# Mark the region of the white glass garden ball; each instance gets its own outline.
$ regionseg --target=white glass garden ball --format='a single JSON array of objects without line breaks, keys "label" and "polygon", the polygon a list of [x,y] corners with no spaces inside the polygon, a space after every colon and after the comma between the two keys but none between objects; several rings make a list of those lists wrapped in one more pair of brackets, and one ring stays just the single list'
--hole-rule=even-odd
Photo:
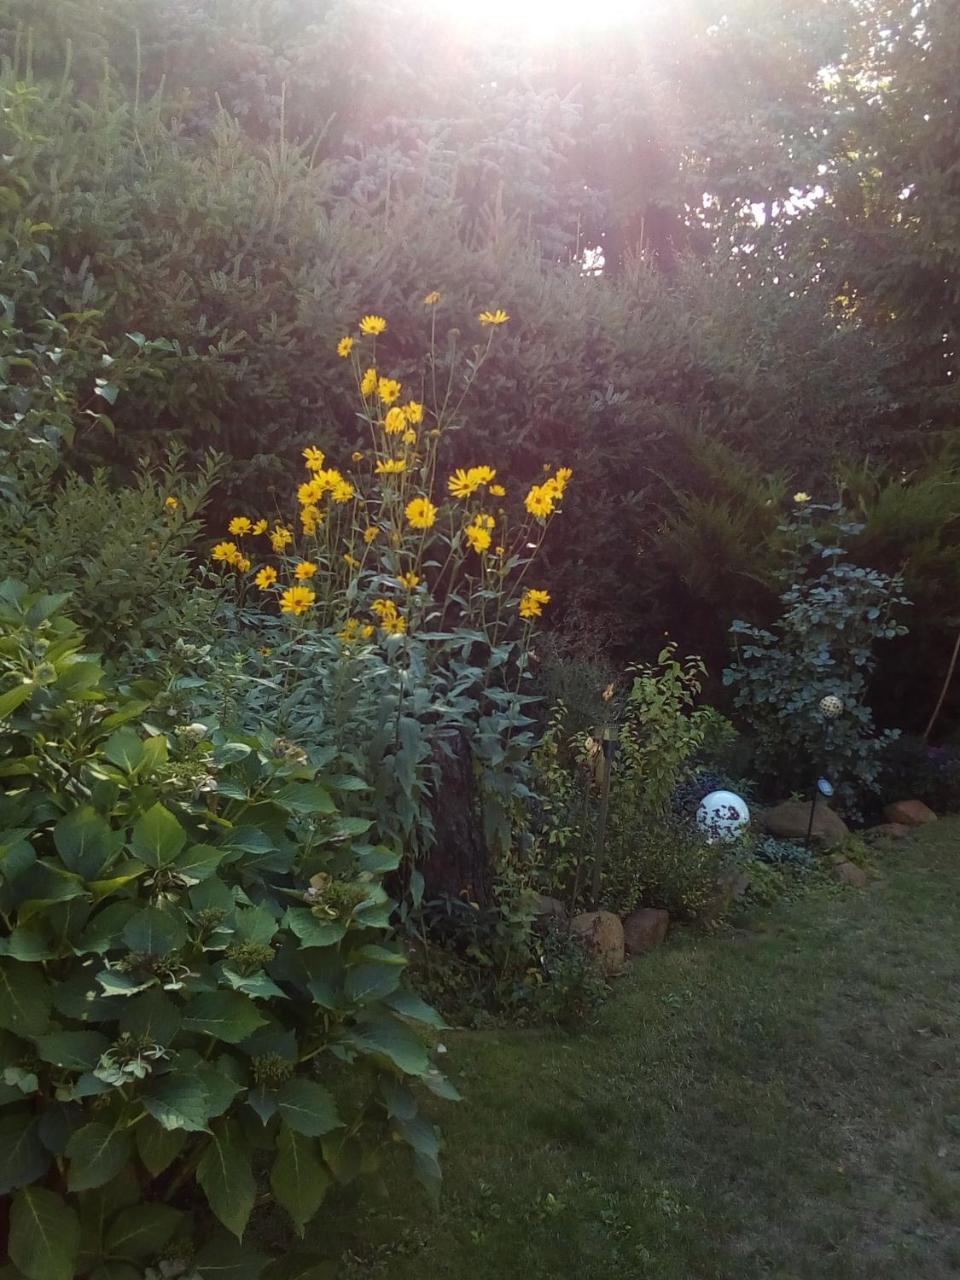
[{"label": "white glass garden ball", "polygon": [[821,699],[819,706],[823,715],[829,719],[834,719],[838,717],[842,714],[844,708],[841,699],[835,695],[827,695]]},{"label": "white glass garden ball", "polygon": [[748,826],[750,819],[749,809],[744,800],[733,792],[720,790],[710,793],[701,801],[696,817],[698,826],[707,836],[709,840],[732,840],[738,837]]}]

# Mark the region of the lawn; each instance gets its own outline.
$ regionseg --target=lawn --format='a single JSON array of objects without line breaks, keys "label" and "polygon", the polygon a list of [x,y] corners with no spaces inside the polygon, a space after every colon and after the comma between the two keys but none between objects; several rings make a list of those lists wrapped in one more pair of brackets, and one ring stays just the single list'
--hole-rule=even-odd
[{"label": "lawn", "polygon": [[361,1219],[350,1274],[398,1280],[596,1278],[839,1280],[919,1277],[929,1280],[960,1274],[960,819],[948,819],[875,857],[880,876],[866,891],[823,887],[772,908],[752,910],[722,933],[676,932],[658,953],[635,964],[619,982],[598,1026],[576,1035],[536,1032],[451,1033],[445,1064],[464,1092],[464,1104],[436,1112],[446,1134],[446,1182],[440,1211],[434,1216],[410,1190]]}]

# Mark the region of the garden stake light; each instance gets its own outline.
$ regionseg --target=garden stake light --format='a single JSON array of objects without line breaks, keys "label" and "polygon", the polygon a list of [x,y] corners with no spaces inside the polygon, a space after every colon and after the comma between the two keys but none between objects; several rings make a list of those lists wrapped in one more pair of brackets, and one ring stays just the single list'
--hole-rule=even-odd
[{"label": "garden stake light", "polygon": [[[835,720],[842,714],[844,707],[841,699],[834,695],[827,695],[820,700],[819,708],[826,721],[825,754],[829,756],[829,745]],[[813,789],[807,833],[805,843],[805,849],[809,849],[811,843],[817,800],[821,794],[828,798],[834,794],[834,788],[825,776],[819,776]]]}]

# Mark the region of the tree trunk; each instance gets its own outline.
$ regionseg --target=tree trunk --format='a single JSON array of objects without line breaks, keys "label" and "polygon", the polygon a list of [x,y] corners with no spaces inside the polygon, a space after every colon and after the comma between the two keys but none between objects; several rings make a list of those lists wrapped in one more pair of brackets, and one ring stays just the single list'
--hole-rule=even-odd
[{"label": "tree trunk", "polygon": [[467,737],[459,730],[445,730],[437,734],[432,745],[438,780],[430,806],[435,832],[435,841],[420,869],[424,877],[426,900],[446,895],[454,898],[462,896],[484,908],[492,902],[494,883],[493,859],[484,838],[480,798],[472,755]]}]

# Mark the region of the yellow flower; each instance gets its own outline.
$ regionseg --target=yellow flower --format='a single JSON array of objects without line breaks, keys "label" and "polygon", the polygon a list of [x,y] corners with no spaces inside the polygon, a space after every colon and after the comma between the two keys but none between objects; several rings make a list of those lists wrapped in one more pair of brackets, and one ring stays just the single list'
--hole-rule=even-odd
[{"label": "yellow flower", "polygon": [[435,523],[437,515],[437,508],[427,497],[419,497],[410,501],[405,508],[405,513],[410,526],[416,529],[428,529]]},{"label": "yellow flower", "polygon": [[362,461],[365,455],[362,451],[354,451],[351,457],[352,461],[356,463]]},{"label": "yellow flower", "polygon": [[268,525],[268,521],[265,519],[261,519],[254,523],[251,531],[253,535],[259,536],[266,532]]},{"label": "yellow flower", "polygon": [[275,567],[269,566],[263,566],[255,576],[255,583],[261,590],[267,590],[278,581],[278,573]]},{"label": "yellow flower", "polygon": [[302,455],[305,460],[305,464],[308,470],[316,472],[323,468],[325,460],[325,455],[320,449],[313,446],[308,446],[302,451]]},{"label": "yellow flower", "polygon": [[382,317],[375,315],[365,315],[359,323],[360,331],[366,335],[377,335],[383,333],[387,326],[386,320]]},{"label": "yellow flower", "polygon": [[462,499],[469,497],[479,486],[479,481],[475,475],[475,467],[468,470],[458,468],[448,481],[448,490],[455,497]]},{"label": "yellow flower", "polygon": [[248,572],[252,566],[251,560],[247,557],[241,554],[236,559],[234,562],[234,566],[238,572]]},{"label": "yellow flower", "polygon": [[503,545],[499,545],[494,548],[495,554],[499,557],[505,556],[506,549]]},{"label": "yellow flower", "polygon": [[507,322],[510,317],[503,309],[498,309],[494,311],[487,310],[480,313],[479,320],[481,324],[491,326],[498,326]]},{"label": "yellow flower", "polygon": [[793,501],[797,504],[804,504],[811,501],[811,495],[802,490],[793,495]]},{"label": "yellow flower", "polygon": [[377,390],[378,396],[383,403],[389,405],[398,399],[402,388],[401,383],[397,380],[385,377],[378,378]]},{"label": "yellow flower", "polygon": [[294,576],[301,581],[305,581],[314,576],[317,572],[318,567],[315,563],[308,561],[304,561],[297,565],[294,571]]},{"label": "yellow flower", "polygon": [[491,530],[495,527],[495,520],[493,516],[488,513],[482,512],[478,512],[474,517],[472,523],[475,526],[482,529]]},{"label": "yellow flower", "polygon": [[252,528],[252,522],[246,516],[238,516],[230,520],[228,527],[228,532],[235,536],[242,536],[250,532]]},{"label": "yellow flower", "polygon": [[288,528],[278,524],[274,528],[270,535],[271,544],[275,552],[280,553],[293,541],[293,532]]},{"label": "yellow flower", "polygon": [[407,418],[405,410],[401,407],[395,406],[387,411],[384,421],[384,430],[389,434],[400,434],[406,429],[407,423]]},{"label": "yellow flower", "polygon": [[489,549],[492,540],[489,531],[477,524],[467,526],[464,530],[464,534],[466,539],[474,551],[479,554]]},{"label": "yellow flower", "polygon": [[362,623],[360,619],[353,617],[348,619],[343,628],[338,634],[338,638],[345,643],[351,643],[359,640],[372,638],[375,629],[370,623]]},{"label": "yellow flower", "polygon": [[305,534],[312,535],[316,533],[317,529],[323,522],[323,515],[317,506],[313,505],[309,505],[302,508],[300,515],[302,527]]},{"label": "yellow flower", "polygon": [[354,344],[354,339],[350,336],[344,336],[339,341],[337,345],[337,353],[340,357],[345,358],[349,356]]},{"label": "yellow flower", "polygon": [[432,306],[437,304],[440,300],[441,295],[438,291],[434,290],[425,295],[424,304],[427,306]]},{"label": "yellow flower", "polygon": [[563,497],[567,485],[572,477],[573,473],[572,468],[559,468],[552,479],[545,483],[552,488],[558,499]]},{"label": "yellow flower", "polygon": [[489,492],[491,496],[500,497],[506,497],[506,489],[501,485],[495,484],[489,486]]},{"label": "yellow flower", "polygon": [[470,470],[477,480],[479,484],[486,485],[493,481],[496,475],[496,470],[486,465],[481,465]]},{"label": "yellow flower", "polygon": [[228,541],[224,541],[215,545],[211,553],[211,559],[215,562],[220,562],[229,564],[233,564],[240,558],[241,554],[239,549],[235,543]]},{"label": "yellow flower", "polygon": [[331,496],[334,502],[341,504],[348,502],[355,496],[356,491],[352,483],[342,477],[334,483],[331,492]]},{"label": "yellow flower", "polygon": [[325,487],[322,481],[315,476],[311,480],[300,485],[298,489],[298,500],[303,505],[314,505],[321,499],[325,491]]},{"label": "yellow flower", "polygon": [[164,504],[167,509],[172,511],[177,509],[179,505],[179,500],[173,495],[166,497]]},{"label": "yellow flower", "polygon": [[371,605],[371,610],[379,617],[382,629],[391,635],[404,634],[407,629],[407,621],[399,612],[393,601],[384,599],[377,599]]},{"label": "yellow flower", "polygon": [[344,553],[343,558],[349,567],[356,569],[360,567],[360,561],[351,554],[349,553]]},{"label": "yellow flower", "polygon": [[404,471],[406,467],[406,462],[402,459],[389,459],[376,462],[375,472],[381,475],[398,474]]},{"label": "yellow flower", "polygon": [[525,506],[528,512],[538,518],[544,518],[550,515],[554,508],[557,494],[549,481],[541,486],[535,485],[531,487],[525,499]]},{"label": "yellow flower", "polygon": [[378,376],[375,367],[369,367],[365,372],[360,383],[360,388],[362,395],[369,396],[373,394],[377,388]]},{"label": "yellow flower", "polygon": [[410,399],[404,407],[407,418],[409,422],[415,425],[422,423],[424,414],[424,405],[421,403]]},{"label": "yellow flower", "polygon": [[377,537],[380,531],[378,527],[374,526],[368,526],[363,532],[363,541],[369,546]]},{"label": "yellow flower", "polygon": [[417,432],[411,428],[405,431],[402,438],[404,445],[412,445],[416,443],[417,439]]},{"label": "yellow flower", "polygon": [[519,615],[527,620],[541,616],[543,606],[549,604],[551,597],[547,591],[540,589],[529,589],[523,593],[519,606]]},{"label": "yellow flower", "polygon": [[419,576],[411,570],[400,575],[399,582],[408,590],[414,590],[419,584],[421,580]]},{"label": "yellow flower", "polygon": [[316,598],[315,592],[310,588],[302,586],[292,586],[282,593],[280,599],[281,612],[297,615],[301,615],[314,605]]}]

